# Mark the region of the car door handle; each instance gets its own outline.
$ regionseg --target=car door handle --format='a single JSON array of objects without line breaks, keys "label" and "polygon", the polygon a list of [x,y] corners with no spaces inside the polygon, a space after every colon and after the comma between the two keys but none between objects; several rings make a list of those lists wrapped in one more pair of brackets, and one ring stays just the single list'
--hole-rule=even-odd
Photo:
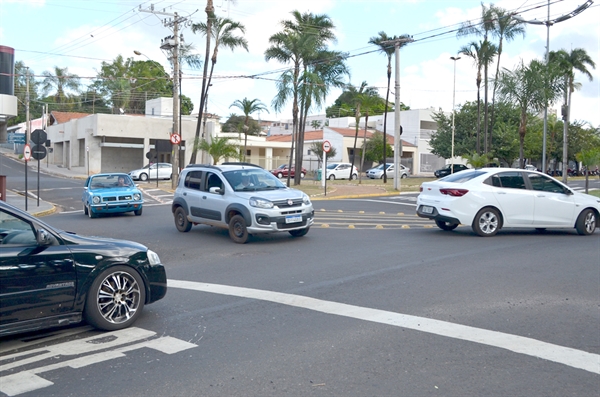
[{"label": "car door handle", "polygon": [[207,199],[207,196],[202,196],[202,199]]},{"label": "car door handle", "polygon": [[537,195],[535,196],[537,197],[547,197],[543,194],[539,194]]},{"label": "car door handle", "polygon": [[507,193],[503,191],[499,191],[498,194],[506,195],[505,194]]}]

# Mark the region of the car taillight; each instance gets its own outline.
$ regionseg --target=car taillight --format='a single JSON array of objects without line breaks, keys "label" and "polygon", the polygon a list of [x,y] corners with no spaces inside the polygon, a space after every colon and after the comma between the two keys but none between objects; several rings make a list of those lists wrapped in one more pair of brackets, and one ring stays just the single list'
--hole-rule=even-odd
[{"label": "car taillight", "polygon": [[423,188],[421,185],[420,187],[420,192],[424,191],[423,190]]},{"label": "car taillight", "polygon": [[466,189],[446,188],[442,188],[444,189],[440,189],[440,192],[445,195],[449,195],[455,197],[461,197],[465,195],[469,191]]}]

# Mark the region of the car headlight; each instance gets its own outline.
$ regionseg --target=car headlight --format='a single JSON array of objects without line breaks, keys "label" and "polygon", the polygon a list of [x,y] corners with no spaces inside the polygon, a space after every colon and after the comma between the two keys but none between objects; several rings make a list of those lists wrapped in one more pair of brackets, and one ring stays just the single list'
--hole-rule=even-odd
[{"label": "car headlight", "polygon": [[133,196],[133,197],[135,201],[139,201],[141,198],[141,194],[139,193],[135,193]]},{"label": "car headlight", "polygon": [[92,198],[92,202],[95,204],[99,204],[101,200],[99,196],[95,196]]},{"label": "car headlight", "polygon": [[151,250],[148,250],[147,252],[148,260],[150,265],[160,265],[161,263],[160,259],[158,255],[158,254]]},{"label": "car headlight", "polygon": [[302,200],[303,198],[303,202],[305,205],[309,205],[311,204],[309,196],[305,194],[303,194]]},{"label": "car headlight", "polygon": [[254,207],[261,208],[270,209],[274,207],[273,203],[271,201],[264,199],[255,197],[251,197],[249,200],[249,204]]}]

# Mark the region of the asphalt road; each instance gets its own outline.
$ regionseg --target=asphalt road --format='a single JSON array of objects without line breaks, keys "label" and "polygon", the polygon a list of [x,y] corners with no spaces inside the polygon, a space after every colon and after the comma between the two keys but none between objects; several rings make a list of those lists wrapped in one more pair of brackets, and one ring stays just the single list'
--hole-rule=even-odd
[{"label": "asphalt road", "polygon": [[84,326],[0,339],[0,392],[29,390],[22,395],[267,396],[363,396],[470,395],[585,396],[598,395],[600,383],[600,233],[585,238],[573,231],[546,232],[502,230],[493,238],[477,238],[470,228],[462,226],[450,233],[414,221],[414,202],[410,197],[315,202],[317,223],[305,237],[295,239],[286,233],[251,238],[248,244],[238,246],[229,239],[227,231],[198,225],[188,233],[176,232],[169,205],[149,205],[140,217],[129,214],[90,219],[79,212],[64,212],[43,218],[50,224],[82,234],[108,236],[142,242],[157,252],[168,269],[169,289],[166,298],[144,308],[144,313],[134,327],[123,333],[99,333]]}]

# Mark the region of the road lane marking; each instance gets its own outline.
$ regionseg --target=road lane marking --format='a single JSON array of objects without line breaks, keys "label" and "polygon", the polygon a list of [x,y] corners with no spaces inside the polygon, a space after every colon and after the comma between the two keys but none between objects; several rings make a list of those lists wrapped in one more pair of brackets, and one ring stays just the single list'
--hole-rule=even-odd
[{"label": "road lane marking", "polygon": [[51,358],[55,363],[25,370],[1,377],[0,392],[12,396],[36,390],[50,386],[54,384],[38,375],[64,367],[79,368],[124,357],[126,353],[137,349],[148,348],[170,355],[198,346],[194,344],[168,336],[158,336],[155,332],[135,327],[131,327],[122,330],[102,333],[94,336],[65,342],[54,345],[45,345],[39,348],[17,352],[0,357],[0,362],[6,362],[0,366],[0,372],[12,370],[19,367],[35,365]]},{"label": "road lane marking", "polygon": [[600,355],[536,340],[535,339],[432,319],[410,315],[328,301],[297,295],[247,288],[224,285],[168,279],[168,288],[178,288],[267,301],[302,308],[319,312],[352,318],[400,327],[500,348],[515,352],[585,370],[600,375]]}]

